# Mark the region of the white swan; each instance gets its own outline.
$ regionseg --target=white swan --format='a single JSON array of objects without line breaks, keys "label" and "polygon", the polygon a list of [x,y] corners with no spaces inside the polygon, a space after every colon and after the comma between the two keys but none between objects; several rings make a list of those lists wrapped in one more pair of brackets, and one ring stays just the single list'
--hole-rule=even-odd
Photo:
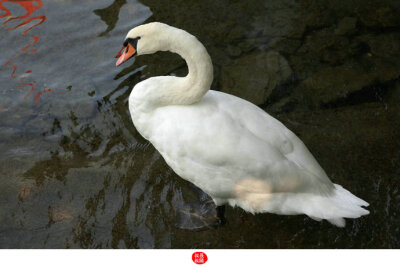
[{"label": "white swan", "polygon": [[370,212],[360,207],[369,205],[339,185],[333,184],[300,139],[280,122],[253,104],[237,97],[217,91],[209,90],[213,79],[213,67],[210,57],[205,48],[194,36],[183,30],[164,24],[155,22],[133,28],[127,35],[123,48],[118,55],[117,67],[134,55],[152,54],[158,51],[168,51],[179,54],[186,60],[189,72],[186,77],[163,76],[150,78],[137,84],[133,89],[129,98],[129,108],[134,125],[143,137],[150,141],[163,157],[169,166],[181,177],[191,182],[208,194],[218,206],[228,203],[232,206],[238,206],[252,213],[267,212],[286,215],[305,214],[316,220],[325,219],[337,226],[342,227],[346,224],[344,218],[357,218]]}]

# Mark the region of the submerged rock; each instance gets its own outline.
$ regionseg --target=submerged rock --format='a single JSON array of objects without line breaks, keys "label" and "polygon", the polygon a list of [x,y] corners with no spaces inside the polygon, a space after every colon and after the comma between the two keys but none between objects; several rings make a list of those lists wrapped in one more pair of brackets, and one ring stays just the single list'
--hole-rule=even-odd
[{"label": "submerged rock", "polygon": [[374,78],[366,73],[358,66],[345,65],[343,66],[325,68],[302,82],[302,84],[306,90],[308,90],[313,99],[317,102],[327,103],[346,96],[350,93],[359,90],[368,85],[372,82]]},{"label": "submerged rock", "polygon": [[365,26],[369,27],[378,28],[383,27],[381,28],[394,27],[399,26],[400,22],[399,9],[399,2],[397,2],[397,8],[395,7],[387,6],[375,8],[371,8],[371,6],[365,6],[361,9],[360,13],[360,17],[361,21]]},{"label": "submerged rock", "polygon": [[344,18],[340,20],[335,31],[335,34],[341,35],[345,35],[354,33],[356,30],[356,28],[357,18],[351,17],[344,17]]},{"label": "submerged rock", "polygon": [[[351,49],[342,51],[344,64],[336,66],[328,66],[321,69],[310,74],[308,78],[304,79],[301,83],[302,88],[306,90],[316,103],[327,103],[347,96],[351,93],[361,90],[368,87],[375,86],[395,80],[400,77],[400,62],[397,60],[400,56],[400,34],[389,33],[387,34],[372,34],[362,35],[355,38],[349,47]],[[351,56],[359,56],[356,60]],[[318,46],[318,41],[313,44]]]},{"label": "submerged rock", "polygon": [[240,48],[236,46],[229,45],[227,48],[227,53],[228,51],[229,56],[233,57],[237,57],[241,55],[242,52]]},{"label": "submerged rock", "polygon": [[236,95],[258,105],[264,103],[274,90],[274,89],[288,81],[292,74],[292,71],[286,59],[276,51],[269,51],[261,53],[252,54],[238,58],[222,68],[222,91]]}]

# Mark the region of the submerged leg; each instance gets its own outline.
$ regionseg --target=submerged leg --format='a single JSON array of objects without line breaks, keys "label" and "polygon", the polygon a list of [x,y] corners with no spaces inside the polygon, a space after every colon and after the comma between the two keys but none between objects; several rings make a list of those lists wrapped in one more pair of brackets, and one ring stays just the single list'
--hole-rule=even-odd
[{"label": "submerged leg", "polygon": [[222,206],[217,206],[216,211],[217,209],[217,216],[220,221],[220,224],[221,226],[226,224],[226,219],[224,215],[225,213],[225,205],[220,205]]},{"label": "submerged leg", "polygon": [[199,201],[190,203],[185,203],[182,208],[178,209],[177,216],[177,220],[176,227],[182,229],[195,231],[199,231],[211,229],[216,229],[220,226],[224,225],[226,222],[224,215],[225,210],[225,206],[216,206],[211,197],[196,187],[194,191],[195,191]]}]

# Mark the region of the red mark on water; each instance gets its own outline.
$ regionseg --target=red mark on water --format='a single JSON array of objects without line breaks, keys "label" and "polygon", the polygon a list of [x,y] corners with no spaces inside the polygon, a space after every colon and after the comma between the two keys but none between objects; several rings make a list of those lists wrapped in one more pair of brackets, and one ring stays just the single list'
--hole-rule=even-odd
[{"label": "red mark on water", "polygon": [[[0,15],[0,19],[2,17],[8,17],[12,15],[10,10],[6,8],[1,4],[4,2],[9,2],[13,3],[18,4],[26,10],[26,14],[25,14],[21,16],[12,16],[2,23],[3,27],[9,30],[14,30],[28,24],[33,21],[35,20],[39,20],[39,22],[30,27],[22,33],[25,34],[28,32],[33,28],[41,24],[46,20],[46,16],[38,16],[29,18],[34,12],[42,7],[42,1],[40,0],[0,0],[0,9],[6,11],[6,13],[2,15]],[[15,27],[11,28],[7,26],[7,23],[14,20],[23,20],[21,19],[26,19]]]},{"label": "red mark on water", "polygon": [[38,102],[39,102],[39,99],[42,94],[47,92],[51,92],[52,91],[51,89],[47,89],[47,88],[45,85],[44,88],[42,92],[37,92],[37,93],[34,98],[35,101]]},{"label": "red mark on water", "polygon": [[[15,59],[19,56],[25,53],[27,49],[35,44],[39,41],[39,37],[37,36],[33,36],[32,38],[34,39],[33,42],[26,46],[16,55],[4,64],[4,66],[6,66]],[[36,53],[36,49],[35,49],[28,51],[30,52],[34,50],[35,50]]]},{"label": "red mark on water", "polygon": [[192,254],[192,261],[197,264],[203,264],[207,262],[208,258],[206,254],[207,253],[201,252],[196,252]]},{"label": "red mark on water", "polygon": [[39,97],[44,93],[40,92],[37,92],[37,93],[34,98],[35,101],[38,102],[39,102]]},{"label": "red mark on water", "polygon": [[[32,16],[34,12],[42,8],[42,0],[0,0],[0,10],[5,11],[5,13],[1,14],[0,18],[7,18],[1,25],[8,30],[15,30],[21,27],[27,26],[33,22],[35,23],[26,29],[22,34],[26,34],[35,27],[39,26],[41,24],[46,21],[46,16],[42,15],[38,16]],[[33,40],[31,43],[26,46],[13,57],[4,64],[4,67],[9,67],[13,69],[11,76],[14,80],[16,78],[15,74],[17,71],[17,65],[8,66],[8,64],[23,54],[28,53],[28,54],[37,53],[37,49],[33,48],[29,49],[39,41],[39,36],[32,36]],[[11,11],[2,4],[6,2],[16,4],[21,6],[27,12],[23,15],[19,16],[13,16]],[[30,90],[23,99],[25,99],[31,95],[35,89],[34,85],[35,81],[21,84],[17,87],[22,87],[29,86]],[[38,102],[41,95],[46,92],[51,92],[51,89],[47,89],[45,85],[43,91],[36,93],[34,100]],[[9,27],[8,23],[16,20],[22,21],[16,26],[14,27]],[[20,83],[24,82],[26,77],[22,77],[20,80]],[[32,73],[32,70],[29,70],[24,73]]]},{"label": "red mark on water", "polygon": [[13,68],[13,72],[12,72],[11,76],[13,79],[16,78],[14,75],[17,69],[17,66],[13,65],[10,67]]},{"label": "red mark on water", "polygon": [[[25,80],[26,76],[23,76],[20,80],[21,83]],[[28,74],[32,72],[33,71],[29,70],[24,73],[27,74]]]},{"label": "red mark on water", "polygon": [[24,84],[23,84],[19,86],[18,87],[18,88],[28,86],[32,87],[31,88],[31,89],[27,95],[26,94],[24,98],[26,101],[26,99],[34,90],[34,84],[32,83],[26,83]]},{"label": "red mark on water", "polygon": [[21,19],[21,17],[17,17],[8,19],[4,24],[3,22],[3,26],[9,30],[14,30],[20,27],[30,23],[31,21],[39,19],[40,21],[36,24],[30,27],[22,33],[24,33],[25,34],[31,30],[33,28],[43,23],[46,19],[46,17],[44,16],[39,16],[41,17],[36,17],[29,19],[13,28],[10,28],[6,26],[6,23],[12,20],[17,19]]}]

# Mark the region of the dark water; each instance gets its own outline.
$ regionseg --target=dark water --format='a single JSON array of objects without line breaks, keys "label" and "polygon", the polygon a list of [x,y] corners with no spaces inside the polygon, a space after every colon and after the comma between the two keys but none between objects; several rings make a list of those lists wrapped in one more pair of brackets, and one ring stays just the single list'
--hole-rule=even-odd
[{"label": "dark water", "polygon": [[[97,0],[11,1],[0,0],[0,164],[0,248],[400,248],[400,158],[399,154],[400,50],[400,1],[296,1],[292,0],[214,1]],[[197,36],[210,52],[215,67],[215,81],[211,87],[248,99],[282,121],[304,141],[334,182],[339,184],[370,203],[370,215],[356,220],[347,220],[347,228],[339,229],[326,222],[319,223],[304,216],[251,215],[238,208],[226,208],[227,225],[216,230],[192,232],[175,229],[176,211],[186,203],[197,200],[193,187],[173,173],[155,149],[137,133],[128,114],[127,100],[131,89],[135,84],[149,77],[159,75],[184,75],[187,71],[184,61],[176,55],[163,53],[137,58],[135,62],[116,68],[114,56],[120,49],[127,31],[134,26],[150,21],[160,21],[186,30]]]}]

